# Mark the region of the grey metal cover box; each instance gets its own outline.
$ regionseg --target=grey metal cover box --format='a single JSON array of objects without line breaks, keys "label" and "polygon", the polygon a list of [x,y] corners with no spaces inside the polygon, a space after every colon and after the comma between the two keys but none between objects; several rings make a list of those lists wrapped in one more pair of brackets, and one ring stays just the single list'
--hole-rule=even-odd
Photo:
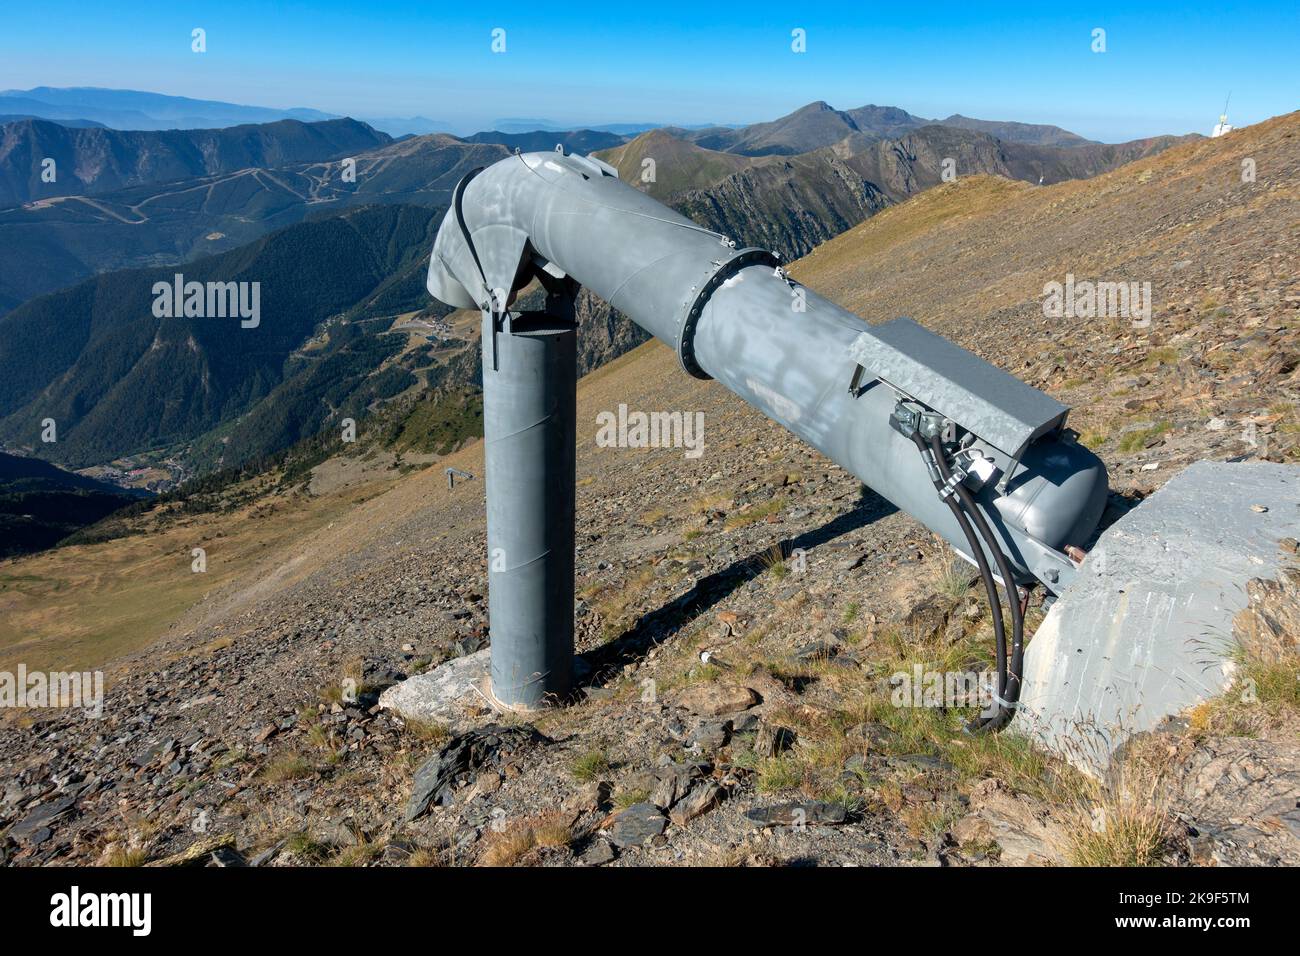
[{"label": "grey metal cover box", "polygon": [[866,372],[941,413],[1017,461],[1028,443],[1063,426],[1069,407],[907,318],[898,318],[861,333],[849,348],[849,353]]}]

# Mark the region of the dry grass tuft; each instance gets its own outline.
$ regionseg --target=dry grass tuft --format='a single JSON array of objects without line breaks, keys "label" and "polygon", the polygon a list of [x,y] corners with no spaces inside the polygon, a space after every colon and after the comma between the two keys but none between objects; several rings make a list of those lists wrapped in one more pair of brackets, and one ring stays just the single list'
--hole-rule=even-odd
[{"label": "dry grass tuft", "polygon": [[342,849],[329,860],[329,865],[336,867],[362,867],[366,866],[378,857],[384,849],[384,844],[370,841],[358,833],[357,843]]},{"label": "dry grass tuft", "polygon": [[98,865],[116,868],[132,868],[144,866],[149,858],[148,852],[142,847],[119,846],[111,850],[100,860]]},{"label": "dry grass tuft", "polygon": [[759,555],[758,562],[764,573],[768,573],[779,580],[784,579],[789,574],[789,569],[786,563],[786,555],[783,546],[779,543],[773,545]]},{"label": "dry grass tuft", "polygon": [[1074,865],[1093,867],[1146,867],[1160,865],[1171,841],[1173,820],[1167,786],[1172,754],[1160,741],[1136,739],[1127,752],[1117,759],[1108,782],[1089,780],[1082,795],[1073,804],[1066,816],[1066,856]]},{"label": "dry grass tuft", "polygon": [[766,519],[779,513],[784,505],[784,501],[777,498],[771,498],[764,502],[748,506],[739,511],[728,514],[724,522],[724,530],[735,530]]},{"label": "dry grass tuft", "polygon": [[271,783],[284,782],[310,776],[314,771],[313,765],[301,754],[295,751],[289,751],[276,756],[262,768],[260,776],[263,781]]},{"label": "dry grass tuft", "polygon": [[445,865],[444,859],[436,851],[429,849],[421,848],[412,853],[405,864],[409,867],[441,867]]},{"label": "dry grass tuft", "polygon": [[1090,867],[1149,867],[1159,865],[1169,838],[1169,822],[1167,813],[1160,806],[1123,799],[1107,799],[1092,805],[1090,816],[1074,822],[1070,829],[1067,855],[1073,865]]},{"label": "dry grass tuft", "polygon": [[539,848],[568,846],[573,840],[572,818],[564,813],[552,812],[525,819],[512,821],[500,829],[489,829],[485,835],[483,847],[477,865],[487,867],[510,867],[518,865],[533,851]]},{"label": "dry grass tuft", "polygon": [[570,815],[559,812],[539,816],[531,824],[537,846],[542,847],[561,847],[568,846],[573,839],[572,819]]},{"label": "dry grass tuft", "polygon": [[451,737],[451,731],[447,724],[415,718],[406,718],[404,730],[419,740],[436,745],[445,744]]},{"label": "dry grass tuft", "polygon": [[956,601],[964,598],[971,589],[974,578],[975,570],[970,564],[954,554],[950,554],[940,561],[936,584],[938,592]]}]

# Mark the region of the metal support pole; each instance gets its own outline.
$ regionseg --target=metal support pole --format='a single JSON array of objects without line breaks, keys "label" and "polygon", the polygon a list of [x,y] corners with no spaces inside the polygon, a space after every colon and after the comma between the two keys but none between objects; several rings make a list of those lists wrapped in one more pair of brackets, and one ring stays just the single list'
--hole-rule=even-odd
[{"label": "metal support pole", "polygon": [[460,478],[468,481],[473,479],[473,475],[463,470],[453,467],[447,467],[445,471],[448,481],[448,487],[449,491],[454,490],[455,482],[455,478]]},{"label": "metal support pole", "polygon": [[510,708],[532,709],[568,696],[573,682],[576,392],[577,364],[572,282],[564,279],[560,293],[550,295],[544,312],[511,312],[499,318],[483,313],[483,382],[491,666],[491,692],[498,702]]}]

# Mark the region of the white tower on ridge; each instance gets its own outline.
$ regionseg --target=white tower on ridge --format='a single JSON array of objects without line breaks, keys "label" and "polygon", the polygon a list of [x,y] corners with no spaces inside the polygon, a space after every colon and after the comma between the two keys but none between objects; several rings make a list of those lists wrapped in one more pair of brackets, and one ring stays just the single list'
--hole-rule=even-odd
[{"label": "white tower on ridge", "polygon": [[1211,138],[1216,138],[1224,135],[1232,131],[1233,127],[1228,122],[1227,110],[1228,100],[1225,100],[1224,112],[1220,115],[1218,124],[1215,125],[1211,134]]}]

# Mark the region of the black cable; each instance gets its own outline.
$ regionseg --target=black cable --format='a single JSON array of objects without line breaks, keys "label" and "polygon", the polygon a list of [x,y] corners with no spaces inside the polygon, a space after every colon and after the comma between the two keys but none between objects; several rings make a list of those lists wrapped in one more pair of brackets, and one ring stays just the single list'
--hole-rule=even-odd
[{"label": "black cable", "polygon": [[[991,610],[994,628],[997,675],[997,695],[1004,700],[1008,678],[1005,627],[998,592],[985,554],[967,517],[952,496],[942,496],[942,481],[932,478],[936,489],[947,504],[966,538],[972,556],[977,564]],[[925,461],[929,459],[931,450],[918,433],[914,431],[912,438]],[[994,718],[983,718],[968,725],[968,730],[975,732],[983,729]],[[936,457],[936,466],[942,476],[944,469],[941,450]]]},{"label": "black cable", "polygon": [[[981,729],[998,730],[1005,726],[1014,715],[1015,707],[1019,700],[1023,659],[1023,637],[1024,621],[1016,582],[1005,553],[976,504],[969,490],[959,481],[953,484],[956,493],[979,533],[987,543],[996,563],[1006,591],[1012,622],[1011,658],[1004,689],[999,690],[999,707],[997,713],[982,725]],[[942,478],[946,483],[952,478],[941,443],[936,435],[930,438],[930,448],[935,458]]]}]

